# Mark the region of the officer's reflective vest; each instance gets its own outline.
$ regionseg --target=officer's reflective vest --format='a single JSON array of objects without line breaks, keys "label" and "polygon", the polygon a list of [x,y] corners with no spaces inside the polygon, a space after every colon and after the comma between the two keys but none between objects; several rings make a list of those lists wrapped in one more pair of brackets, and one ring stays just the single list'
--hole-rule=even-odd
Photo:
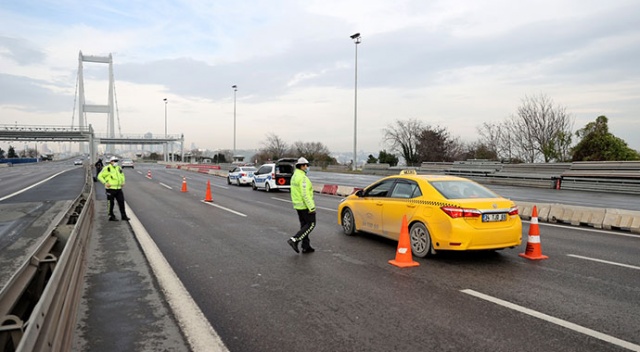
[{"label": "officer's reflective vest", "polygon": [[299,210],[307,209],[311,211],[315,211],[315,204],[313,198],[313,188],[311,182],[304,171],[296,168],[290,182],[290,192],[293,205],[293,208]]},{"label": "officer's reflective vest", "polygon": [[102,169],[102,170],[98,176],[99,181],[104,184],[109,183],[111,189],[121,189],[123,184],[125,183],[125,176],[123,170],[117,165],[112,165],[110,164]]}]

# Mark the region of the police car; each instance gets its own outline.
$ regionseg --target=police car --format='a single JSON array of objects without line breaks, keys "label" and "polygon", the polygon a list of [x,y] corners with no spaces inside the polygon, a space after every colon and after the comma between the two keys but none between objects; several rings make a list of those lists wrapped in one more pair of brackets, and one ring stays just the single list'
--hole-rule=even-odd
[{"label": "police car", "polygon": [[253,190],[263,189],[268,192],[272,190],[285,189],[290,189],[290,181],[294,171],[297,159],[293,158],[283,158],[274,163],[264,164],[258,168],[258,170],[254,172],[252,183],[251,183]]},{"label": "police car", "polygon": [[228,174],[227,179],[227,183],[230,184],[235,183],[237,186],[251,184],[253,175],[256,170],[256,168],[252,166],[235,166]]}]

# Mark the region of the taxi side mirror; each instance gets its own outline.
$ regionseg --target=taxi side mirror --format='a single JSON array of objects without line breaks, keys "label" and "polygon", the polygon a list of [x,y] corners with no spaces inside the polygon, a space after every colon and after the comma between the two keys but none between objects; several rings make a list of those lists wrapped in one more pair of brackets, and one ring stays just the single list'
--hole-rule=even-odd
[{"label": "taxi side mirror", "polygon": [[359,197],[363,197],[363,190],[357,190],[355,193],[356,196]]}]

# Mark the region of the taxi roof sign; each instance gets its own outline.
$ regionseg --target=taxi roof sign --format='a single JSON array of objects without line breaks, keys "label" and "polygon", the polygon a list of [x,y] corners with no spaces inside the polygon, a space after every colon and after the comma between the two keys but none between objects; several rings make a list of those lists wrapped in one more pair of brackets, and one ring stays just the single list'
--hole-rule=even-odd
[{"label": "taxi roof sign", "polygon": [[405,169],[400,172],[400,175],[406,175],[408,174],[417,175],[417,173],[415,169]]}]

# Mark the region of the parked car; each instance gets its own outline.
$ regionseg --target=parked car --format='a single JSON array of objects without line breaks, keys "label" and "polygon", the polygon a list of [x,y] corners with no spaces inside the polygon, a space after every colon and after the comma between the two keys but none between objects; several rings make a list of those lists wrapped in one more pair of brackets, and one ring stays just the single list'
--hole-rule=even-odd
[{"label": "parked car", "polygon": [[268,192],[272,190],[283,189],[290,189],[290,181],[294,171],[297,159],[293,158],[283,158],[273,163],[263,164],[254,173],[252,183],[251,182],[253,190],[264,189]]},{"label": "parked car", "polygon": [[239,186],[244,185],[248,185],[252,183],[254,173],[257,169],[252,166],[236,166],[228,173],[227,180],[228,184],[234,183]]},{"label": "parked car", "polygon": [[83,160],[81,159],[75,159],[74,161],[74,165],[83,165]]},{"label": "parked car", "polygon": [[134,168],[134,163],[132,159],[124,158],[126,159],[121,159],[120,164],[121,168]]},{"label": "parked car", "polygon": [[502,197],[474,181],[460,177],[444,175],[419,175],[412,169],[400,174],[383,178],[342,200],[338,207],[338,222],[346,235],[352,235],[360,230],[395,240],[399,239],[403,216],[406,215],[411,246],[413,255],[423,257],[433,254],[440,250],[493,250],[516,247],[521,244],[522,226],[517,207],[513,201]]}]

